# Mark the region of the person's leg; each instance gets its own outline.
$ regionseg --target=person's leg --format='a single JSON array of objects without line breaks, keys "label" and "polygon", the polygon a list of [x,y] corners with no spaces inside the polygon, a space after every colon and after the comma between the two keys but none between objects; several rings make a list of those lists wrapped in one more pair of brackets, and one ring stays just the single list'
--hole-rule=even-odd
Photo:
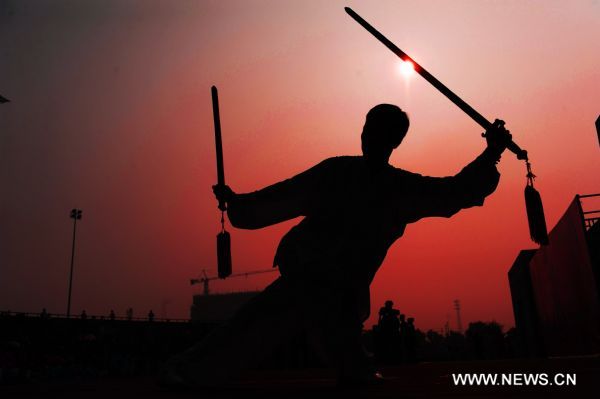
[{"label": "person's leg", "polygon": [[363,345],[362,338],[362,331],[363,325],[356,311],[356,307],[353,303],[355,298],[349,297],[346,291],[339,319],[332,328],[335,339],[333,343],[336,359],[336,363],[338,375],[338,380],[358,380],[367,378],[374,372],[371,362]]},{"label": "person's leg", "polygon": [[257,364],[267,356],[279,345],[297,331],[296,314],[290,292],[285,282],[280,278],[252,299],[239,310],[231,320],[216,329],[194,346],[169,360],[168,367],[181,377],[183,384],[190,386],[216,386],[221,385],[233,379],[242,371]]},{"label": "person's leg", "polygon": [[295,279],[290,282],[294,292],[293,298],[300,313],[303,326],[307,333],[312,348],[326,364],[336,369],[339,380],[356,380],[368,378],[374,373],[372,361],[367,354],[362,343],[362,323],[359,291],[349,289],[342,279],[321,279],[311,275],[309,279]]}]

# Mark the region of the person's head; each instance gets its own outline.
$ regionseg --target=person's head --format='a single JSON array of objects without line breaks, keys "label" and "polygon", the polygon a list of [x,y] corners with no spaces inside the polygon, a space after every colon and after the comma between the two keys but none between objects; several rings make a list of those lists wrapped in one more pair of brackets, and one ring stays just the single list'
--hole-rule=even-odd
[{"label": "person's head", "polygon": [[385,307],[388,308],[392,308],[393,304],[393,301],[389,300],[388,299],[385,303]]},{"label": "person's head", "polygon": [[362,149],[363,155],[368,161],[376,164],[383,163],[387,163],[393,150],[398,147],[408,131],[409,125],[409,120],[407,114],[398,107],[391,104],[379,104],[371,109],[367,114],[365,124],[361,136]]}]

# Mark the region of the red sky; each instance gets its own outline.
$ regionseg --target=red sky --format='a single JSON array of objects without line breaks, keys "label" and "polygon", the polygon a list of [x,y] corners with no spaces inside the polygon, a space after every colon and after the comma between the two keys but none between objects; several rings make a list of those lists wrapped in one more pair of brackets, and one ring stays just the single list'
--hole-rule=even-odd
[{"label": "red sky", "polygon": [[[210,188],[215,181],[210,85],[219,86],[227,182],[238,192],[254,190],[297,173],[330,156],[360,153],[359,137],[366,111],[380,102],[396,103],[412,118],[409,134],[390,160],[395,166],[428,175],[453,175],[483,150],[482,129],[417,75],[407,79],[398,72],[398,59],[346,15],[342,7],[350,6],[489,119],[503,118],[518,143],[529,151],[549,226],[553,226],[576,193],[600,192],[598,142],[594,126],[600,100],[600,5],[599,1],[546,2],[412,1],[214,1],[62,2],[4,1],[0,7],[0,93],[13,101],[0,106],[0,310],[65,312],[72,227],[69,211],[75,206],[84,210],[78,232],[72,309],[106,315],[111,308],[121,314],[131,305],[139,316],[152,308],[161,318],[165,302],[168,317],[187,317],[193,292],[188,280],[206,269],[209,274],[215,271],[214,243],[220,220]],[[455,328],[452,300],[461,299],[463,322],[494,319],[507,326],[514,324],[506,273],[520,249],[535,247],[528,237],[523,199],[525,166],[508,153],[500,163],[501,184],[483,207],[464,211],[450,219],[430,219],[408,226],[405,235],[391,249],[372,286],[372,310],[390,298],[422,328],[441,328],[449,316]],[[278,240],[297,220],[258,231],[231,230],[235,272],[269,268]],[[263,288],[275,275],[213,283],[215,292]]]}]

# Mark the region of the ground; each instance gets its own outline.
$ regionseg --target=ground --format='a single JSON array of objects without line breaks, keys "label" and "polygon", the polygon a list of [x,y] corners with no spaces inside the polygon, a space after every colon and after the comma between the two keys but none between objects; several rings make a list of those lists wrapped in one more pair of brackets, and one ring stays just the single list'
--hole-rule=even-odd
[{"label": "ground", "polygon": [[[174,391],[164,389],[156,385],[151,377],[99,378],[86,380],[38,382],[0,387],[0,398],[84,398],[88,399],[116,397],[171,398],[241,398],[260,397],[265,399],[296,398],[308,398],[312,399],[338,397],[381,398],[480,397],[504,398],[555,397],[575,398],[596,397],[600,391],[600,356],[535,360],[523,359],[517,360],[425,363],[382,368],[386,381],[381,386],[347,389],[336,388],[332,372],[321,369],[274,371],[265,370],[249,372],[239,382],[217,390]],[[458,387],[452,383],[452,373],[548,373],[551,382],[556,373],[576,373],[576,386],[498,386],[476,387],[472,386]]]}]

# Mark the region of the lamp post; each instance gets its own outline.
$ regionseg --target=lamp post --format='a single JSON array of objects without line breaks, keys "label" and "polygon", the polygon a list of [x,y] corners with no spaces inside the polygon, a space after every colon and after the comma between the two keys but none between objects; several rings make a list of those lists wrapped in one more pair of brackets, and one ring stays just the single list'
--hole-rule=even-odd
[{"label": "lamp post", "polygon": [[454,308],[456,312],[457,318],[457,324],[458,332],[462,334],[463,330],[462,328],[461,313],[460,315],[461,308],[460,301],[457,299],[453,301],[454,304]]},{"label": "lamp post", "polygon": [[69,287],[68,295],[67,314],[67,318],[70,318],[71,299],[73,272],[74,259],[75,249],[76,227],[77,220],[80,220],[82,217],[82,210],[73,208],[71,211],[70,216],[74,221],[73,228],[72,249],[70,270]]}]

